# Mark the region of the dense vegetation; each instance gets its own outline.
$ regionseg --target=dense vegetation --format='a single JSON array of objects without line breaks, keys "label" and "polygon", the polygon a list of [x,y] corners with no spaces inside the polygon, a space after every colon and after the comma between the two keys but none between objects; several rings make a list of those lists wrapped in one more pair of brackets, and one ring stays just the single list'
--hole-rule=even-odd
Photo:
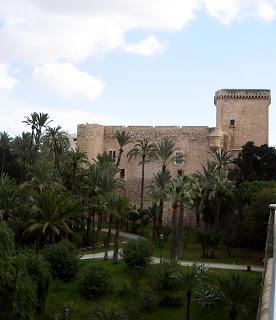
[{"label": "dense vegetation", "polygon": [[[98,154],[91,164],[80,149],[70,146],[68,135],[58,126],[52,128],[48,114],[33,113],[24,120],[29,131],[13,138],[4,132],[0,133],[0,251],[0,319],[31,319],[43,315],[48,293],[62,281],[61,288],[79,287],[83,297],[94,299],[110,295],[116,300],[112,287],[112,273],[123,272],[120,266],[110,272],[97,263],[88,269],[78,259],[79,250],[105,251],[104,260],[108,260],[108,250],[113,249],[113,263],[118,265],[120,257],[120,233],[122,229],[143,235],[149,239],[139,242],[131,241],[126,244],[121,255],[126,265],[124,271],[127,281],[132,286],[133,302],[138,295],[144,309],[148,308],[146,301],[151,301],[152,310],[161,303],[169,306],[184,308],[187,320],[194,311],[193,304],[194,287],[203,290],[198,272],[204,268],[185,271],[174,266],[183,257],[189,260],[186,253],[197,245],[198,259],[219,259],[221,250],[225,250],[229,257],[234,256],[236,248],[248,248],[252,250],[264,250],[268,212],[268,204],[276,201],[276,154],[275,149],[265,145],[258,147],[251,142],[247,143],[237,159],[233,159],[231,153],[222,149],[211,154],[211,159],[200,171],[188,176],[173,177],[169,169],[171,162],[183,160],[183,156],[176,152],[176,145],[168,138],[156,143],[145,137],[135,142],[126,131],[117,131],[116,136],[118,143],[118,159],[106,153]],[[130,162],[138,158],[141,169],[140,202],[137,208],[127,196],[123,181],[120,177],[120,165],[122,157],[127,157]],[[200,303],[205,307],[210,308],[203,295],[212,289],[213,300],[209,305],[224,304],[232,320],[239,316],[239,306],[230,304],[226,297],[229,292],[222,293],[219,286],[228,281],[242,287],[245,280],[238,278],[214,280],[215,286],[202,292]],[[153,254],[160,253],[171,261],[167,270],[160,269],[159,276],[168,274],[172,268],[174,281],[156,276],[149,277],[148,271],[156,268],[148,266]],[[127,317],[127,310],[118,310],[112,304],[96,312],[98,319],[118,319]],[[160,171],[154,174],[150,186],[145,187],[144,178],[145,167],[149,161],[157,161],[160,165]],[[178,282],[177,295],[163,295],[158,290],[167,290],[165,282]],[[171,225],[163,225],[164,209],[169,205],[172,209]],[[195,227],[184,224],[191,209],[194,213]],[[125,155],[124,148],[128,143],[134,143],[131,151]],[[157,286],[143,285],[148,276]],[[109,262],[101,262],[103,266],[111,267]],[[151,207],[145,208],[146,199]],[[53,290],[48,301],[52,302]],[[122,288],[122,293],[126,291],[130,288]]]}]

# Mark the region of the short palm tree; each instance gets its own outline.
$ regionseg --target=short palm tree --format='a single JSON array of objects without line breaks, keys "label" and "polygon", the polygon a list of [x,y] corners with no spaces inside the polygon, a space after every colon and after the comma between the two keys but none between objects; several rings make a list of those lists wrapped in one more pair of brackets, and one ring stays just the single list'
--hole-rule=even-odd
[{"label": "short palm tree", "polygon": [[115,136],[120,147],[117,161],[116,165],[118,168],[121,160],[121,158],[122,154],[124,150],[123,151],[124,146],[125,146],[131,142],[131,138],[130,134],[126,131],[116,131]]},{"label": "short palm tree", "polygon": [[1,161],[1,169],[0,174],[3,174],[6,166],[6,159],[7,153],[9,150],[11,146],[11,140],[12,140],[10,136],[4,131],[5,132],[0,132],[0,148],[2,152],[2,157],[0,161]]},{"label": "short palm tree", "polygon": [[16,181],[8,176],[7,174],[3,173],[0,177],[0,211],[2,211],[3,216],[3,220],[8,220],[9,216],[15,211],[18,204],[18,199],[17,195],[18,193],[18,189],[16,185]]},{"label": "short palm tree", "polygon": [[108,305],[98,309],[96,312],[96,320],[125,320],[126,318],[125,314],[120,310],[116,307],[112,305]]},{"label": "short palm tree", "polygon": [[147,162],[156,155],[156,150],[155,145],[151,142],[149,138],[143,138],[139,140],[137,140],[137,141],[133,148],[128,152],[127,156],[129,160],[130,161],[133,157],[136,158],[134,159],[139,158],[139,165],[141,165],[142,171],[141,182],[140,203],[140,209],[143,209],[144,195],[144,182],[145,166],[146,162]]},{"label": "short palm tree", "polygon": [[64,233],[66,237],[71,232],[70,225],[71,223],[70,218],[72,215],[77,213],[78,209],[77,203],[68,195],[63,192],[55,190],[57,188],[45,188],[41,194],[38,194],[35,200],[33,208],[33,218],[28,222],[28,226],[25,231],[25,233],[39,233],[48,243],[56,241],[56,236],[60,236],[61,237]]},{"label": "short palm tree", "polygon": [[233,156],[231,152],[227,150],[223,149],[219,149],[214,152],[210,153],[212,157],[215,164],[216,164],[216,168],[218,171],[225,170],[226,166],[231,163],[233,162]]}]

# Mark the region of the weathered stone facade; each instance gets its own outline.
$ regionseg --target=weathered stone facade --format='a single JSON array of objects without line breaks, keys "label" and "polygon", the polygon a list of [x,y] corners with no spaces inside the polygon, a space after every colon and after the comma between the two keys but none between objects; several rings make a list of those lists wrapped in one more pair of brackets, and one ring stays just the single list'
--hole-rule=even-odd
[{"label": "weathered stone facade", "polygon": [[[100,153],[106,152],[111,153],[117,158],[119,149],[115,136],[117,130],[127,130],[131,135],[133,143],[129,144],[124,148],[124,152],[120,164],[120,168],[125,170],[124,177],[127,192],[133,202],[138,204],[139,202],[141,175],[141,168],[137,160],[128,161],[126,156],[128,152],[133,146],[136,140],[145,137],[149,137],[155,142],[159,142],[166,137],[172,139],[175,143],[177,150],[185,155],[183,164],[179,164],[171,163],[168,168],[174,177],[181,172],[186,175],[201,169],[201,166],[206,164],[210,156],[209,151],[224,147],[235,152],[241,149],[241,146],[248,141],[253,141],[258,145],[268,143],[268,109],[271,100],[270,90],[220,90],[216,92],[214,101],[217,108],[216,119],[216,128],[210,128],[207,126],[187,126],[183,127],[171,126],[131,126],[127,127],[119,126],[103,126],[96,124],[82,124],[78,125],[77,139],[77,144],[82,150],[86,152],[91,162]],[[156,161],[153,161],[145,165],[145,187],[149,184],[152,178],[153,174],[161,169],[161,164]]]}]

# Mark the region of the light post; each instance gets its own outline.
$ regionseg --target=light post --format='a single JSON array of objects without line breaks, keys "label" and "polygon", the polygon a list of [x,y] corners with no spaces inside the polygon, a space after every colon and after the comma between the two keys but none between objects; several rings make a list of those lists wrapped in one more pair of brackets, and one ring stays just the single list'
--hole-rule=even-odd
[{"label": "light post", "polygon": [[163,262],[162,251],[163,247],[163,243],[164,235],[162,234],[160,234],[160,264],[164,263]]}]

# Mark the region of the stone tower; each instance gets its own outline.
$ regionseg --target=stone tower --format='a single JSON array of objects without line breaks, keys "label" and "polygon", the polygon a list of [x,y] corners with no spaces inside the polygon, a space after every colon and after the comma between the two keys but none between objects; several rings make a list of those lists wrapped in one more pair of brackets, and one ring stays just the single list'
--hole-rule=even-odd
[{"label": "stone tower", "polygon": [[249,89],[223,89],[215,92],[214,102],[216,106],[216,129],[221,132],[222,136],[221,146],[234,152],[238,152],[245,143],[252,140],[257,145],[268,144],[269,110],[269,106],[271,102],[271,94],[270,90]]}]

